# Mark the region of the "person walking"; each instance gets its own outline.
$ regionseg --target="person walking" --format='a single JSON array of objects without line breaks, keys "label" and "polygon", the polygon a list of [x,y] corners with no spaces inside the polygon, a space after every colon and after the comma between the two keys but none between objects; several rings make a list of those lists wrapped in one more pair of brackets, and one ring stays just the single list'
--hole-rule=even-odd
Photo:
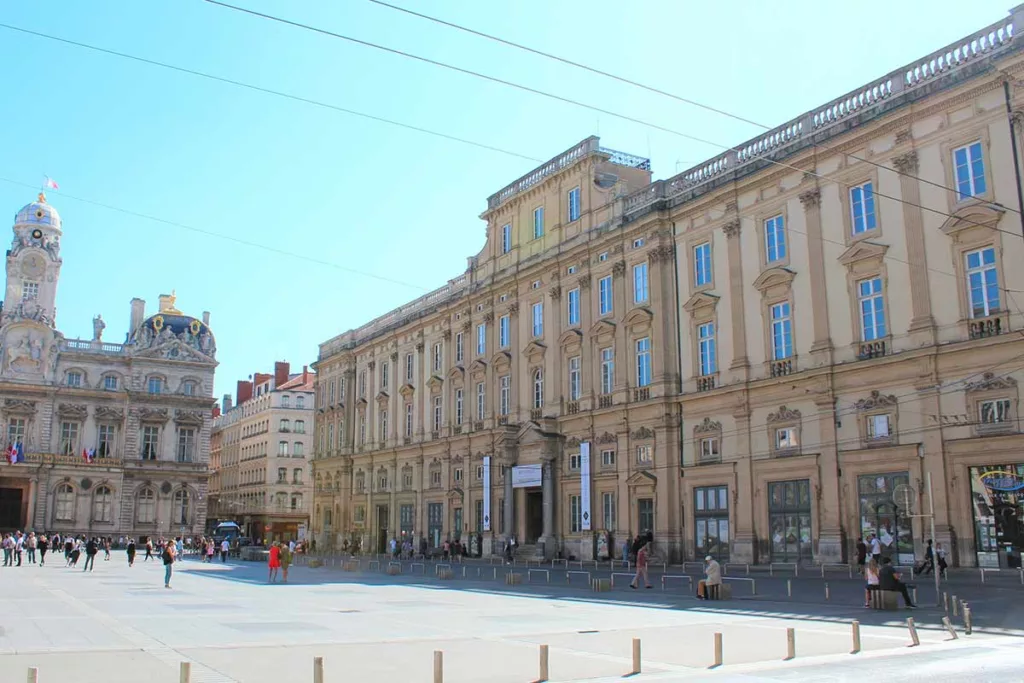
[{"label": "person walking", "polygon": [[634,578],[629,586],[634,589],[638,588],[639,579],[642,577],[645,584],[645,588],[652,589],[648,576],[648,556],[650,544],[646,543],[637,551],[636,566],[636,572]]},{"label": "person walking", "polygon": [[276,581],[277,573],[281,566],[280,557],[280,547],[277,541],[274,541],[269,549],[268,558],[268,563],[269,573],[268,582],[272,583]]},{"label": "person walking", "polygon": [[18,567],[22,566],[22,559],[24,550],[25,538],[24,534],[19,530],[15,535],[15,542],[14,549]]},{"label": "person walking", "polygon": [[916,572],[918,575],[935,572],[935,556],[932,539],[928,539],[925,554],[925,558]]},{"label": "person walking", "polygon": [[66,562],[66,566],[71,566],[71,560],[72,556],[75,546],[75,539],[69,537],[65,537],[64,542],[64,550]]},{"label": "person walking", "polygon": [[876,534],[872,533],[869,538],[870,551],[872,557],[878,564],[881,560],[881,544]]},{"label": "person walking", "polygon": [[131,567],[133,566],[137,550],[135,542],[133,538],[129,538],[126,551],[127,553],[128,566]]},{"label": "person walking", "polygon": [[112,539],[109,537],[107,537],[104,542],[105,561],[109,561],[111,557],[111,549]]},{"label": "person walking", "polygon": [[45,562],[45,558],[49,545],[49,541],[45,533],[39,534],[38,541],[37,541],[39,553],[39,566],[44,566]]},{"label": "person walking", "polygon": [[293,558],[293,552],[290,544],[282,544],[279,557],[283,584],[288,582],[288,571]]},{"label": "person walking", "polygon": [[946,578],[946,571],[948,566],[946,558],[947,556],[946,551],[942,546],[941,542],[937,542],[935,545],[935,553],[938,564],[938,569],[941,578]]},{"label": "person walking", "polygon": [[35,532],[30,532],[25,544],[27,555],[27,560],[29,564],[36,564],[36,551],[38,543],[38,539]]},{"label": "person walking", "polygon": [[165,588],[171,588],[170,583],[173,571],[173,565],[175,561],[176,551],[174,544],[169,543],[164,546],[162,554],[162,559],[165,570]]},{"label": "person walking", "polygon": [[863,576],[865,571],[865,567],[868,549],[862,537],[858,537],[856,542],[857,564],[859,573]]},{"label": "person walking", "polygon": [[97,539],[94,537],[87,542],[85,550],[86,554],[86,560],[84,564],[83,571],[92,571],[94,568],[94,561],[95,557],[98,553],[98,544]]},{"label": "person walking", "polygon": [[879,567],[877,562],[872,558],[867,564],[864,571],[865,581],[865,601],[864,608],[870,607],[870,598],[872,592],[878,590],[879,584]]},{"label": "person walking", "polygon": [[147,539],[145,546],[145,551],[144,562],[149,561],[152,557],[153,546],[152,539]]},{"label": "person walking", "polygon": [[207,563],[212,563],[214,559],[215,551],[215,542],[211,539],[206,543],[206,559]]},{"label": "person walking", "polygon": [[83,548],[81,539],[75,539],[73,543],[69,561],[70,563],[69,567],[76,567]]},{"label": "person walking", "polygon": [[227,538],[226,538],[221,542],[220,551],[222,563],[226,563],[229,554],[230,548],[230,544]]}]

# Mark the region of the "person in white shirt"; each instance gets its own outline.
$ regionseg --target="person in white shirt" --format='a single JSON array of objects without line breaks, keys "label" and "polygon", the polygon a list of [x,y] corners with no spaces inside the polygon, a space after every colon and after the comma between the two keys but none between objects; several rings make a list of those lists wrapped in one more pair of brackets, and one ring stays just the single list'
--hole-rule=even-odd
[{"label": "person in white shirt", "polygon": [[230,547],[229,541],[225,538],[222,542],[220,548],[222,563],[226,563],[227,558],[229,553]]},{"label": "person in white shirt", "polygon": [[290,540],[288,546],[289,544],[289,551],[294,552],[296,545],[295,540]]},{"label": "person in white shirt", "polygon": [[870,540],[870,551],[873,558],[877,563],[881,557],[881,544],[878,538],[875,534],[872,534]]}]

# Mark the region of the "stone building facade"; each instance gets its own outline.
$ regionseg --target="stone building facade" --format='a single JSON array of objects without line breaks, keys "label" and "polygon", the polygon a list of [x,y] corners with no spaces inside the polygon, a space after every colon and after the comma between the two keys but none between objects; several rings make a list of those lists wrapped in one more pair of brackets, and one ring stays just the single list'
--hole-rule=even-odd
[{"label": "stone building facade", "polygon": [[658,551],[673,561],[711,554],[730,561],[825,563],[849,560],[858,536],[878,533],[886,553],[906,563],[925,544],[929,504],[934,501],[936,536],[959,565],[1013,565],[1024,543],[1024,452],[1018,417],[1018,383],[1024,371],[1023,315],[1015,299],[1024,291],[1024,274],[1008,267],[1023,257],[1020,170],[1024,56],[1010,25],[1024,26],[1023,10],[672,178],[649,183],[648,163],[585,141],[489,198],[487,243],[464,274],[436,292],[320,345],[313,529],[327,544],[356,539],[373,548],[393,534],[440,539],[479,532],[485,554],[510,533],[550,554],[583,557],[607,553],[604,542],[651,529]]},{"label": "stone building facade", "polygon": [[175,296],[162,295],[158,312],[146,318],[144,300],[132,299],[128,337],[123,345],[102,340],[105,322],[97,315],[92,340],[68,339],[56,328],[56,293],[61,265],[62,220],[42,195],[15,215],[12,245],[6,257],[6,293],[0,325],[0,394],[4,449],[21,451],[0,475],[0,527],[117,536],[163,536],[200,534],[205,523],[211,410],[216,347],[207,312],[198,320],[175,309]]}]

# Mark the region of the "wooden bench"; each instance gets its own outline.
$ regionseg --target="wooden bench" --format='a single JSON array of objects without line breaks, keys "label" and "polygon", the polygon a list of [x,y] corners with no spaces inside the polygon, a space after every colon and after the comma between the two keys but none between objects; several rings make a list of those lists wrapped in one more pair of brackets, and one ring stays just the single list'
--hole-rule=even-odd
[{"label": "wooden bench", "polygon": [[342,570],[348,572],[354,572],[359,570],[359,565],[358,561],[352,560],[347,560],[342,563]]},{"label": "wooden bench", "polygon": [[439,567],[436,571],[436,575],[438,579],[443,580],[449,580],[453,579],[454,573],[450,567],[445,566],[443,567]]},{"label": "wooden bench", "polygon": [[901,593],[897,591],[875,590],[869,591],[869,604],[871,609],[880,610],[895,610],[899,609],[899,600]]},{"label": "wooden bench", "polygon": [[505,583],[508,585],[521,585],[523,577],[521,573],[510,572],[505,575]]},{"label": "wooden bench", "polygon": [[732,598],[732,589],[730,585],[723,582],[723,583],[716,586],[711,586],[705,585],[705,599],[710,600],[728,600]]}]

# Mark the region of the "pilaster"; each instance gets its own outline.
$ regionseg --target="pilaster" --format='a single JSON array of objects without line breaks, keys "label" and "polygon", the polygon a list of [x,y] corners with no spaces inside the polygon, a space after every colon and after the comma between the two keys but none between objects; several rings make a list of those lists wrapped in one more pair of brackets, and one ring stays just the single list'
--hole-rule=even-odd
[{"label": "pilaster", "polygon": [[815,188],[802,193],[799,197],[804,209],[807,234],[808,264],[812,310],[812,318],[813,342],[810,351],[813,365],[817,367],[832,364],[832,344],[829,327],[826,283],[820,207],[820,190]]},{"label": "pilaster", "polygon": [[741,236],[742,228],[741,219],[737,218],[726,224],[723,230],[727,239],[727,246],[730,302],[729,306],[732,341],[732,360],[729,369],[738,375],[737,380],[744,381],[748,380],[750,364],[747,354],[747,346],[746,329]]},{"label": "pilaster", "polygon": [[917,177],[918,169],[918,156],[915,150],[893,158],[893,164],[900,173],[900,185],[903,201],[901,205],[909,267],[911,308],[912,317],[908,328],[915,347],[935,344],[935,325],[932,312],[928,276],[928,270],[920,192],[920,182]]}]

